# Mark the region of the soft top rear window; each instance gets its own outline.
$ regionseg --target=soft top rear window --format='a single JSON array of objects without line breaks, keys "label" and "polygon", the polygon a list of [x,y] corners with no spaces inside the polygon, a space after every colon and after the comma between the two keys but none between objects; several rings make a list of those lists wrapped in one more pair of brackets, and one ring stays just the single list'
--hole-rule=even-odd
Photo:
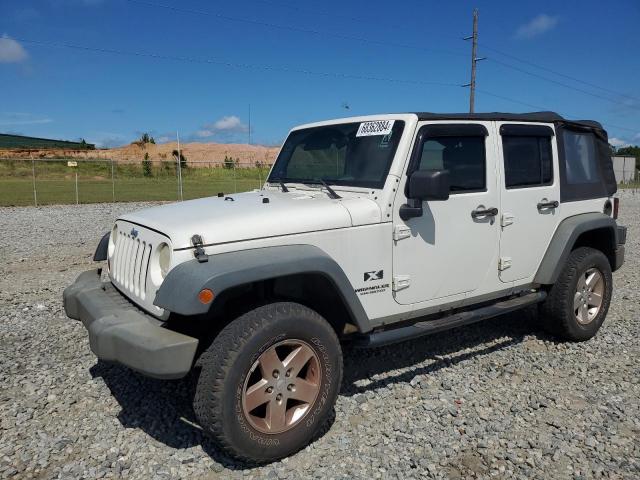
[{"label": "soft top rear window", "polygon": [[268,181],[275,181],[307,183],[322,180],[328,184],[374,188],[383,188],[388,173],[404,129],[405,121],[395,120],[385,120],[377,122],[359,122],[321,126],[293,131],[287,139],[274,165]]}]

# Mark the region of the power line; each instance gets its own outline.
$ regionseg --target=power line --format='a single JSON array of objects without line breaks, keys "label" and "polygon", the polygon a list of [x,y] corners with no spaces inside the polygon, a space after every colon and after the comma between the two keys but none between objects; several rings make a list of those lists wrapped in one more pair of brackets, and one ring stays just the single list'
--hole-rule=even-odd
[{"label": "power line", "polygon": [[[478,89],[475,90],[486,95],[513,103],[519,104],[531,108],[542,111],[552,110],[547,107],[537,105],[533,104],[509,97],[493,93],[485,90]],[[615,128],[635,133],[638,133],[638,129],[633,129],[613,124],[606,122],[601,122],[603,126]],[[564,113],[563,115],[568,118],[576,120],[581,119],[580,116],[572,115]]]},{"label": "power line", "polygon": [[483,48],[503,56],[533,67],[553,74],[582,84],[594,88],[616,95],[629,98],[636,101],[640,101],[640,98],[612,90],[563,73],[557,71],[533,62],[499,50],[484,44],[478,44]]},{"label": "power line", "polygon": [[305,69],[303,68],[278,65],[231,62],[215,58],[205,58],[178,56],[148,52],[133,51],[118,49],[87,46],[67,43],[42,41],[15,37],[11,37],[22,42],[49,47],[66,48],[101,53],[113,54],[192,63],[216,65],[228,67],[274,71],[335,78],[386,82],[433,86],[451,87],[460,88],[460,84],[423,80],[416,80],[353,74],[338,72],[331,72]]},{"label": "power line", "polygon": [[[184,8],[145,0],[125,0],[131,3],[160,8],[183,13],[209,16],[223,20],[244,23],[277,29],[309,34],[319,36],[329,36],[371,44],[380,45],[439,53],[456,56],[463,56],[466,55],[460,52],[401,43],[390,42],[383,40],[378,40],[335,32],[304,28],[291,25],[286,25],[234,16],[208,11]],[[552,79],[493,58],[489,58],[490,61],[542,80],[606,101],[628,108],[633,108],[628,105],[605,96],[595,93]]]},{"label": "power line", "polygon": [[[160,8],[183,13],[211,16],[223,20],[252,24],[271,28],[280,29],[320,36],[324,35],[371,44],[426,51],[456,56],[464,56],[465,54],[455,51],[425,47],[414,45],[384,41],[326,31],[310,29],[289,25],[285,25],[222,14],[217,12],[189,9],[143,0],[125,0],[132,3]],[[581,93],[628,108],[636,109],[626,104],[615,100],[608,97],[591,92],[529,71],[496,59],[490,58],[488,60],[520,72]],[[512,55],[505,54],[489,47],[482,47],[535,66],[535,64],[520,59]],[[538,67],[569,78],[575,81],[581,81],[571,77],[557,73],[543,67]],[[354,21],[358,19],[351,17]],[[321,12],[314,12],[321,15]],[[603,88],[595,86],[595,88]]]},{"label": "power line", "polygon": [[488,58],[489,61],[528,75],[563,87],[572,90],[603,100],[630,108],[635,110],[635,108],[606,96],[595,93],[576,87],[567,84],[533,72],[529,71],[508,63],[492,58]]},{"label": "power line", "polygon": [[[202,58],[178,56],[148,52],[130,51],[110,48],[92,47],[81,45],[57,42],[52,42],[13,37],[16,40],[23,42],[46,47],[65,48],[104,54],[112,54],[181,62],[247,69],[274,71],[332,78],[382,82],[454,88],[460,88],[459,84],[421,80],[404,79],[323,71],[309,70],[297,67],[231,62],[213,58]],[[476,91],[492,97],[519,104],[538,110],[549,110],[549,108],[536,105],[476,88]],[[616,125],[602,123],[608,126],[636,133],[639,130]]]},{"label": "power line", "polygon": [[[604,91],[617,96],[624,97],[640,102],[640,98],[618,92],[551,69],[508,53],[501,51],[487,45],[478,43],[478,45],[485,49],[533,67],[593,88]],[[578,88],[557,81],[519,68],[499,60],[491,59],[493,61],[504,66],[558,85],[567,88],[608,101],[629,107],[629,106],[609,98]],[[303,9],[296,6],[272,0],[260,0],[263,2],[307,14],[314,14],[338,17],[362,23],[368,22],[361,18],[323,12],[316,10]],[[418,49],[418,46],[397,44],[396,46]],[[454,53],[458,55],[460,53],[443,50],[438,50],[444,53]],[[134,2],[140,3],[144,0],[128,0]],[[355,39],[366,40],[358,37],[349,37]],[[382,26],[381,23],[375,22],[373,23]],[[385,42],[378,42],[380,43],[389,44]]]},{"label": "power line", "polygon": [[312,29],[257,20],[242,17],[238,17],[215,12],[201,10],[189,9],[143,0],[125,0],[131,3],[160,8],[182,13],[209,16],[223,20],[244,23],[277,29],[309,34],[319,36],[331,36],[337,38],[351,40],[369,44],[426,51],[455,56],[464,56],[463,52],[399,43],[391,42],[384,40],[378,40],[335,32]]},{"label": "power line", "polygon": [[[275,6],[282,9],[286,9],[299,12],[308,15],[319,15],[334,18],[340,18],[361,23],[367,21],[366,19],[352,16],[344,15],[338,13],[301,8],[295,5],[290,4],[286,2],[274,0],[260,0],[261,2]],[[398,25],[385,24],[384,26],[396,29],[405,28]]]}]

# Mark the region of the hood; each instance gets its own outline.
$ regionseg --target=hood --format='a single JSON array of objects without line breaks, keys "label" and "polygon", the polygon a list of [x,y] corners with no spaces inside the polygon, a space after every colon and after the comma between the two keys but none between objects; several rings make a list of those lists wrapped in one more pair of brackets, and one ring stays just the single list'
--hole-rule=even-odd
[{"label": "hood", "polygon": [[337,200],[329,198],[324,192],[311,192],[291,191],[287,193],[267,190],[230,194],[225,197],[210,197],[153,207],[125,215],[119,218],[160,232],[170,237],[174,249],[191,247],[190,239],[195,234],[200,235],[206,245],[340,228],[379,222],[381,217],[380,209],[377,203],[365,197],[350,197]]}]

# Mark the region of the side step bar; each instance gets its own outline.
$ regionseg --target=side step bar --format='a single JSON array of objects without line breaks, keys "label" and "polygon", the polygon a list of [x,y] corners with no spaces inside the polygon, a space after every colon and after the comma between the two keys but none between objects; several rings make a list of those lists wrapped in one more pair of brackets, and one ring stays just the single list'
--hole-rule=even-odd
[{"label": "side step bar", "polygon": [[547,297],[546,291],[534,292],[469,311],[465,311],[441,318],[422,321],[408,326],[373,332],[368,334],[357,336],[354,340],[353,346],[361,348],[378,347],[400,342],[436,333],[473,323],[517,310],[525,306],[541,302]]}]

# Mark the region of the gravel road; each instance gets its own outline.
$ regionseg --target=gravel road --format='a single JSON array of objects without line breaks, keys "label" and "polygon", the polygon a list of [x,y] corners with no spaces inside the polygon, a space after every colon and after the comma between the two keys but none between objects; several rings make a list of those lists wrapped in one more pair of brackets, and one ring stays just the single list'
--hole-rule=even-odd
[{"label": "gravel road", "polygon": [[62,290],[81,272],[92,267],[91,256],[98,240],[119,214],[146,206],[141,204],[62,206],[39,208],[0,208],[0,478],[304,478],[508,478],[539,479],[640,478],[640,311],[640,195],[622,192],[621,222],[629,226],[626,264],[615,276],[614,296],[608,318],[596,338],[583,344],[559,344],[538,329],[530,312],[515,314],[397,346],[346,354],[344,381],[336,407],[336,417],[326,434],[295,456],[261,468],[250,468],[224,456],[200,433],[191,405],[196,376],[170,383],[148,379],[124,368],[97,361],[90,351],[84,327],[64,316],[61,299]]}]

